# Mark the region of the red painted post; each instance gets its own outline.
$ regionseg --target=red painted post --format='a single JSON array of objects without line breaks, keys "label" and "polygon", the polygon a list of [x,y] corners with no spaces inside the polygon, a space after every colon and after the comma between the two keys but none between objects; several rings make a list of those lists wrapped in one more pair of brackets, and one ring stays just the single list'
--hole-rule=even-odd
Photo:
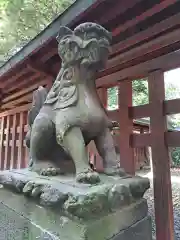
[{"label": "red painted post", "polygon": [[18,156],[17,163],[17,167],[19,170],[22,166],[23,156],[23,142],[24,138],[23,140],[24,122],[24,112],[20,112],[19,128],[19,134],[18,149]]},{"label": "red painted post", "polygon": [[5,171],[7,169],[9,169],[10,165],[10,158],[9,153],[10,143],[9,138],[10,140],[9,136],[10,138],[10,119],[11,115],[9,115],[7,116],[6,131],[5,146],[5,156],[4,167]]},{"label": "red painted post", "polygon": [[13,169],[15,166],[15,157],[16,141],[16,129],[17,119],[17,115],[15,114],[13,115],[13,119],[12,134],[12,139],[11,143],[12,141],[11,148],[11,154],[10,165],[10,169]]},{"label": "red painted post", "polygon": [[164,81],[164,73],[159,70],[153,72],[149,74],[148,82],[149,86],[149,102],[151,106],[150,120],[151,140],[152,154],[153,176],[154,191],[155,209],[156,231],[156,240],[174,240],[174,226],[173,213],[172,194],[171,187],[170,164],[169,158],[168,147],[165,141],[165,133],[167,130],[167,126],[166,117],[163,112],[163,102],[165,98]]},{"label": "red painted post", "polygon": [[130,145],[130,137],[133,132],[133,121],[129,116],[129,109],[132,105],[132,81],[126,79],[126,80],[119,82],[119,100],[119,118],[120,130],[119,139],[120,159],[120,163],[122,168],[124,168],[127,173],[134,175],[135,173],[135,165],[134,158],[133,149]]},{"label": "red painted post", "polygon": [[1,117],[1,128],[0,132],[1,130],[0,135],[0,169],[3,170],[4,168],[4,143],[3,145],[4,139],[4,131],[5,121],[5,117]]}]

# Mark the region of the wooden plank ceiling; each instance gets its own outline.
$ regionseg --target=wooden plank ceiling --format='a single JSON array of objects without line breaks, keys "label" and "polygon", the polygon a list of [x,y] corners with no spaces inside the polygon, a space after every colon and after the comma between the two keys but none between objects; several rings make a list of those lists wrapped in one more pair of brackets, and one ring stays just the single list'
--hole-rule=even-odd
[{"label": "wooden plank ceiling", "polygon": [[[176,58],[174,58],[175,51],[180,49],[180,15],[179,11],[180,7],[180,1],[174,0],[135,0],[131,1],[123,0],[119,1],[105,0],[101,0],[99,4],[95,8],[83,15],[83,14],[72,24],[72,28],[83,22],[90,21],[100,23],[113,33],[112,50],[106,69],[100,72],[97,81],[97,87],[104,86],[109,86],[126,77],[127,72],[130,68],[135,67],[133,74],[136,74],[136,69],[141,67],[141,64],[146,64],[147,70],[149,61],[159,59],[163,61],[167,54],[173,54],[171,59],[177,62],[177,67],[180,62],[180,55],[176,53]],[[57,43],[55,38],[53,38],[43,45],[38,50],[34,52],[27,58],[22,61],[9,71],[0,77],[1,111],[26,104],[32,100],[32,93],[39,85],[46,86],[50,86],[55,78],[60,68],[60,59],[57,52]],[[167,62],[167,69],[171,67]],[[156,61],[150,64],[156,65]]]}]

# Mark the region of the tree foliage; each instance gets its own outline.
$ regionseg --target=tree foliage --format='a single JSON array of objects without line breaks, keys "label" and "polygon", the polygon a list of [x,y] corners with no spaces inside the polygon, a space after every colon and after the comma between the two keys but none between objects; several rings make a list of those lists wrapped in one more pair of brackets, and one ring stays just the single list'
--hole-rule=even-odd
[{"label": "tree foliage", "polygon": [[3,62],[5,61],[14,54],[20,49],[30,40],[34,37],[41,31],[62,12],[71,4],[75,1],[73,0],[50,0],[52,1],[46,0],[0,0],[0,61]]},{"label": "tree foliage", "polygon": [[108,100],[107,107],[108,105],[108,110],[113,110],[118,108],[118,87],[111,87],[113,88],[108,88],[107,92],[108,96],[107,102]]},{"label": "tree foliage", "polygon": [[[146,79],[142,79],[138,80],[134,80],[132,84],[133,90],[133,104],[134,106],[146,104],[148,103],[148,84]],[[109,110],[112,110],[118,108],[118,89],[117,87],[113,87],[108,89],[108,106]]]},{"label": "tree foliage", "polygon": [[172,160],[173,163],[173,167],[179,167],[180,165],[180,148],[178,147],[174,148],[173,148],[171,152]]},{"label": "tree foliage", "polygon": [[133,105],[136,106],[146,104],[149,102],[148,95],[148,83],[146,79],[140,79],[138,80],[134,80],[132,84],[133,92]]}]

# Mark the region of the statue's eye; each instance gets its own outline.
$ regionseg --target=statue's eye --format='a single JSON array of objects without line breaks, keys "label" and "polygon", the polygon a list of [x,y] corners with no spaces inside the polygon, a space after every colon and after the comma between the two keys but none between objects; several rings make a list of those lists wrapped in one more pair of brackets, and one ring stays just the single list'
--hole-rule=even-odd
[{"label": "statue's eye", "polygon": [[65,40],[69,38],[71,36],[68,35],[64,37]]},{"label": "statue's eye", "polygon": [[64,40],[60,42],[60,46],[65,46],[66,42],[66,40]]},{"label": "statue's eye", "polygon": [[61,41],[65,41],[69,39],[70,37],[71,36],[67,35],[63,37]]}]

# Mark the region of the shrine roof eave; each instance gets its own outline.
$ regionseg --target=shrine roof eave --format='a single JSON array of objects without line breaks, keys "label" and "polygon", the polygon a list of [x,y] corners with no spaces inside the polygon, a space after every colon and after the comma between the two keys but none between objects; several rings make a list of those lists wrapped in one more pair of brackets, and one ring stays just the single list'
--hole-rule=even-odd
[{"label": "shrine roof eave", "polygon": [[13,68],[19,63],[23,61],[40,48],[50,40],[56,36],[58,32],[60,26],[67,26],[71,27],[71,24],[72,26],[77,19],[78,22],[78,17],[82,16],[86,11],[90,10],[93,6],[94,4],[98,4],[99,0],[90,0],[86,1],[82,0],[77,0],[59,16],[52,22],[42,31],[34,38],[29,42],[19,51],[14,55],[0,67],[0,77]]}]

